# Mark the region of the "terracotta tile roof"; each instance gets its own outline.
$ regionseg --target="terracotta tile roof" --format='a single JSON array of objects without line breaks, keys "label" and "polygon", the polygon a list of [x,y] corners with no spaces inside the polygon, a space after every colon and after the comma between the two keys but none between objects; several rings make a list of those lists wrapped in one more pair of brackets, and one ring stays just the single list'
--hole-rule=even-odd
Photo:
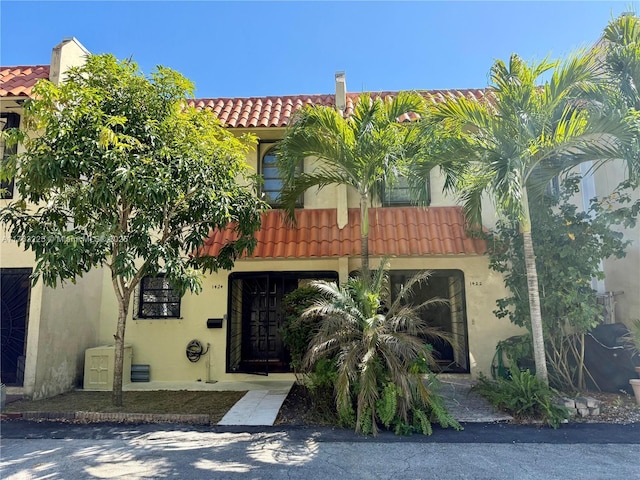
[{"label": "terracotta tile roof", "polygon": [[0,97],[30,97],[32,89],[38,80],[49,78],[50,67],[47,65],[37,65],[35,66],[22,66],[0,67]]},{"label": "terracotta tile roof", "polygon": [[[479,255],[487,251],[484,240],[470,238],[465,232],[463,215],[461,207],[431,207],[427,209],[416,207],[394,207],[390,208],[375,208],[370,210],[370,229],[369,248],[371,256],[393,255],[402,256],[451,255]],[[337,228],[337,209],[300,209],[295,212],[297,222],[295,226],[287,225],[280,210],[270,210],[263,215],[262,227],[256,234],[258,243],[251,258],[312,258],[354,256],[360,255],[360,209],[349,209],[347,225],[342,229]],[[230,228],[225,230],[212,232],[198,252],[199,255],[217,255],[223,245],[236,238]]]},{"label": "terracotta tile roof", "polygon": [[[260,127],[283,127],[287,126],[293,114],[305,105],[335,106],[335,94],[314,94],[312,95],[302,95],[236,98],[206,98],[189,100],[188,103],[200,109],[209,109],[228,127],[237,128]],[[0,97],[30,97],[33,86],[41,78],[49,79],[50,67],[46,65],[26,66],[0,67]],[[480,101],[486,97],[486,89],[461,89],[459,90],[431,90],[419,92],[430,102],[434,104],[444,101],[445,99],[464,96],[470,99]],[[351,115],[360,92],[347,93],[345,116]],[[394,97],[398,92],[372,92],[374,98]],[[408,115],[401,120],[413,119],[414,115]]]},{"label": "terracotta tile roof", "polygon": [[[209,109],[228,127],[237,128],[260,127],[283,127],[287,126],[293,114],[305,105],[335,106],[335,95],[307,95],[237,98],[208,98],[189,100],[189,104],[200,109]],[[430,102],[434,104],[441,102],[448,98],[452,98],[464,96],[472,100],[481,101],[486,97],[486,89],[464,89],[462,90],[432,90],[419,92]],[[355,102],[361,93],[348,93],[345,111],[345,116],[352,114]],[[371,94],[375,97],[393,97],[398,92],[380,92]],[[413,116],[407,116],[407,120]]]}]

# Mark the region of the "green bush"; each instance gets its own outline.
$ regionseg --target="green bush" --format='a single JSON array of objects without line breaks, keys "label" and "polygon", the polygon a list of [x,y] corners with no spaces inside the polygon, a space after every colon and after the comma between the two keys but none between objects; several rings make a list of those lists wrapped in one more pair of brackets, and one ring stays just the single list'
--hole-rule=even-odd
[{"label": "green bush", "polygon": [[494,406],[509,413],[518,419],[529,418],[537,418],[546,422],[549,426],[556,428],[570,415],[566,407],[553,404],[559,393],[548,386],[528,371],[512,370],[509,379],[499,378],[493,382],[482,375],[479,379],[479,383],[471,389],[488,400]]},{"label": "green bush", "polygon": [[314,305],[303,313],[302,318],[319,318],[317,333],[313,337],[304,360],[307,366],[316,367],[323,360],[335,361],[336,370],[335,385],[335,410],[342,425],[355,428],[356,432],[376,435],[381,427],[394,430],[397,434],[407,434],[417,431],[430,435],[432,422],[437,422],[443,427],[462,428],[447,412],[442,399],[434,390],[435,382],[426,382],[424,375],[435,362],[432,349],[425,346],[424,338],[449,339],[441,331],[429,325],[421,314],[421,310],[444,302],[436,297],[418,305],[409,304],[408,297],[412,288],[427,280],[430,272],[422,272],[409,280],[395,299],[391,300],[387,262],[383,261],[370,278],[359,276],[350,278],[340,286],[334,283],[318,281],[311,284],[322,294]]},{"label": "green bush", "polygon": [[316,330],[318,319],[313,317],[302,317],[302,313],[314,304],[319,297],[319,293],[316,289],[309,286],[302,286],[291,292],[284,297],[283,304],[285,319],[280,331],[284,342],[290,353],[291,359],[291,366],[297,377],[298,382],[306,386],[309,392],[312,407],[317,417],[327,421],[335,420],[335,413],[333,407],[335,400],[334,388],[337,375],[337,368],[334,359],[322,359],[309,368],[303,368],[303,360],[311,340]]},{"label": "green bush", "polygon": [[[389,381],[379,392],[379,397],[375,405],[375,416],[371,408],[365,407],[359,425],[360,431],[364,434],[370,434],[375,431],[374,422],[378,423],[389,430],[393,430],[396,435],[409,435],[417,432],[426,435],[432,435],[432,423],[438,423],[443,428],[451,427],[457,430],[462,430],[461,426],[450,414],[447,410],[442,397],[437,392],[440,383],[433,376],[429,382],[428,395],[424,396],[415,394],[422,398],[422,402],[417,402],[409,410],[405,419],[399,414],[398,405],[403,399],[402,390],[395,384]],[[354,410],[343,412],[341,418],[343,425],[353,427],[355,423]]]},{"label": "green bush", "polygon": [[283,341],[290,353],[291,359],[291,367],[295,373],[304,373],[302,370],[302,362],[314,333],[317,325],[317,318],[313,317],[308,317],[302,318],[302,313],[314,304],[319,296],[319,292],[314,288],[310,286],[304,286],[296,289],[285,296],[283,300],[283,307],[285,318],[280,331]]}]

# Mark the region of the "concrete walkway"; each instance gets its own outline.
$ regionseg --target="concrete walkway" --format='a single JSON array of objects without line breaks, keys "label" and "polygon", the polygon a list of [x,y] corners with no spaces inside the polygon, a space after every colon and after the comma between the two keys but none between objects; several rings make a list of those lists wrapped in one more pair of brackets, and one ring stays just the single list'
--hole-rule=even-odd
[{"label": "concrete walkway", "polygon": [[273,425],[280,409],[292,386],[294,381],[246,381],[244,382],[218,382],[214,383],[196,382],[149,382],[131,383],[124,386],[122,390],[129,391],[187,390],[196,391],[248,391],[245,395],[231,408],[218,424],[229,426],[269,426]]},{"label": "concrete walkway", "polygon": [[235,404],[220,421],[218,425],[267,426],[273,425],[280,409],[289,392],[291,385],[289,387],[277,390],[254,390],[250,391]]},{"label": "concrete walkway", "polygon": [[513,420],[513,417],[505,413],[496,411],[486,400],[476,393],[469,390],[477,381],[466,375],[447,374],[438,376],[441,386],[440,394],[444,397],[446,407],[455,419],[460,422],[471,423],[483,423],[506,422]]}]

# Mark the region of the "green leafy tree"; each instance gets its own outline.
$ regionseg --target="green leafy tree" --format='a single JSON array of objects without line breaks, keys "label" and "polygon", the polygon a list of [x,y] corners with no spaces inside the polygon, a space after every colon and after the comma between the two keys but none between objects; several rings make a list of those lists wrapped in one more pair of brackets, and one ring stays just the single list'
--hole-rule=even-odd
[{"label": "green leafy tree", "polygon": [[400,433],[414,429],[429,433],[431,421],[437,421],[443,426],[459,426],[446,411],[440,398],[425,384],[417,364],[435,364],[430,349],[425,348],[424,337],[446,338],[440,331],[427,325],[420,315],[421,309],[443,302],[439,299],[431,299],[414,306],[408,303],[413,287],[429,278],[429,272],[418,274],[407,283],[394,301],[390,303],[389,280],[384,261],[367,282],[360,276],[351,278],[341,286],[325,281],[316,281],[311,283],[321,294],[315,304],[303,312],[303,317],[319,318],[318,332],[311,341],[305,360],[308,367],[323,359],[335,360],[338,372],[335,384],[337,413],[348,424],[353,416],[355,403],[355,431],[377,434],[379,422],[387,427],[393,424]]},{"label": "green leafy tree", "polygon": [[[592,278],[603,279],[604,275],[600,268],[601,260],[611,257],[622,258],[630,241],[625,241],[621,233],[612,228],[638,216],[637,208],[629,205],[631,199],[628,194],[614,194],[602,200],[593,199],[588,211],[582,212],[570,199],[579,192],[580,179],[577,175],[564,180],[559,198],[549,197],[531,212],[531,222],[537,226],[532,236],[536,257],[536,265],[541,287],[539,292],[547,359],[551,367],[551,381],[562,389],[583,389],[585,376],[584,361],[584,335],[601,321],[602,307],[596,302],[596,293],[591,287]],[[527,281],[522,239],[516,222],[503,221],[498,223],[495,234],[489,240],[490,268],[502,273],[511,295],[498,301],[495,313],[500,318],[507,317],[516,325],[530,328],[530,311],[527,299]],[[610,210],[613,201],[626,206]]]},{"label": "green leafy tree", "polygon": [[[2,179],[16,174],[19,199],[0,211],[0,220],[8,225],[13,239],[35,253],[36,261],[33,277],[54,288],[58,281],[74,280],[93,268],[103,266],[109,271],[118,305],[113,400],[115,405],[122,405],[122,377],[125,327],[133,291],[144,276],[162,272],[180,293],[201,291],[201,271],[231,268],[236,257],[254,245],[253,233],[259,228],[261,211],[265,206],[256,196],[244,158],[253,138],[237,139],[220,125],[211,113],[188,107],[184,100],[193,93],[193,85],[175,71],[159,66],[150,77],[144,76],[133,61],[117,61],[112,55],[89,56],[84,66],[70,70],[66,81],[58,86],[48,82],[39,82],[34,89],[35,100],[26,103],[25,121],[30,131],[12,131],[12,139],[24,141],[25,151],[2,166]],[[211,229],[225,228],[229,224],[234,225],[238,240],[225,246],[218,257],[193,255]]]},{"label": "green leafy tree", "polygon": [[[362,94],[355,104],[353,114],[345,118],[341,112],[326,106],[309,106],[299,111],[279,144],[278,151],[278,163],[285,187],[281,197],[284,208],[292,215],[300,196],[313,187],[321,188],[330,185],[346,185],[354,188],[359,195],[361,216],[361,255],[364,278],[368,278],[369,266],[369,210],[372,201],[381,199],[384,189],[393,187],[400,177],[412,178],[410,166],[412,160],[420,154],[420,146],[423,139],[416,124],[401,121],[410,113],[421,114],[425,109],[425,99],[417,93],[402,92],[392,98],[373,98],[368,94]],[[310,171],[301,172],[300,167],[307,158],[318,159],[316,166]],[[426,186],[422,181],[422,190]]]},{"label": "green leafy tree", "polygon": [[[512,55],[508,64],[498,60],[491,69],[490,101],[478,102],[463,98],[454,99],[438,105],[434,112],[435,119],[445,122],[454,133],[449,139],[447,156],[459,159],[457,177],[450,173],[446,184],[459,192],[468,219],[475,225],[481,224],[481,200],[485,191],[492,198],[498,211],[508,218],[517,221],[523,241],[536,374],[543,382],[548,382],[539,294],[539,284],[532,238],[531,210],[538,208],[538,202],[551,179],[559,173],[587,161],[603,162],[620,158],[621,143],[629,141],[630,127],[616,115],[597,116],[590,108],[587,96],[601,90],[601,78],[596,60],[589,55],[571,57],[563,65],[546,61],[528,64],[516,55]],[[552,70],[549,80],[542,81],[543,75]]]}]

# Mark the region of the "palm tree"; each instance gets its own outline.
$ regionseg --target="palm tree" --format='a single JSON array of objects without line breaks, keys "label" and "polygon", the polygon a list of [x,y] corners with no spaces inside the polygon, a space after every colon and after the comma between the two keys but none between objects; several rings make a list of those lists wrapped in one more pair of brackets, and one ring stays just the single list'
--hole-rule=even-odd
[{"label": "palm tree", "polygon": [[[595,57],[588,55],[570,57],[563,65],[546,61],[529,64],[513,54],[508,65],[501,61],[495,62],[490,73],[491,100],[481,103],[462,98],[453,99],[435,107],[434,118],[447,124],[452,134],[445,157],[458,160],[458,170],[449,170],[447,184],[459,193],[467,217],[472,224],[481,225],[481,197],[487,191],[494,200],[497,211],[518,222],[523,239],[536,372],[539,378],[548,383],[535,256],[532,242],[530,212],[554,176],[586,161],[602,162],[620,158],[621,143],[629,140],[629,129],[618,115],[598,116],[590,109],[591,103],[585,99],[600,90],[602,80]],[[553,69],[548,81],[541,82],[541,76]]]},{"label": "palm tree", "polygon": [[[373,97],[369,94],[362,94],[356,103],[353,114],[345,118],[342,113],[326,106],[309,106],[299,111],[278,146],[278,163],[284,186],[280,200],[292,218],[296,203],[303,193],[313,187],[321,188],[333,184],[354,187],[360,198],[361,224],[361,252],[363,276],[367,279],[369,270],[369,219],[368,210],[373,200],[381,198],[383,190],[392,186],[399,178],[410,174],[409,163],[412,158],[418,155],[421,138],[416,123],[402,122],[411,113],[420,114],[425,110],[425,99],[417,93],[401,92],[394,97]],[[314,158],[319,161],[311,172],[300,172],[300,166],[306,158]]]},{"label": "palm tree", "polygon": [[[413,307],[408,303],[413,287],[429,278],[429,272],[418,273],[406,284],[396,298],[390,304],[389,279],[386,268],[388,263],[383,261],[367,283],[362,276],[349,278],[342,286],[324,281],[316,281],[310,284],[320,292],[319,300],[303,313],[303,317],[319,318],[318,332],[312,340],[305,358],[306,367],[311,367],[321,358],[336,359],[338,372],[336,384],[336,407],[341,418],[348,418],[353,412],[353,401],[356,397],[356,432],[370,429],[374,435],[378,432],[378,421],[388,426],[395,419],[400,419],[411,426],[411,421],[437,420],[442,426],[459,426],[446,412],[438,397],[425,385],[420,371],[412,367],[419,360],[430,365],[435,364],[431,351],[424,345],[425,337],[448,339],[446,335],[425,323],[420,314],[421,310],[445,301],[433,298]],[[382,393],[388,384],[393,385],[395,407],[385,413],[378,408]]]},{"label": "palm tree", "polygon": [[[610,86],[609,94],[610,106],[616,111],[628,111],[629,120],[638,127],[640,120],[640,18],[635,15],[625,14],[611,21],[604,30],[602,47],[603,59],[602,66]],[[640,179],[640,139],[637,132],[634,139],[629,145],[625,157],[627,165],[627,176],[633,186],[637,186]]]}]

